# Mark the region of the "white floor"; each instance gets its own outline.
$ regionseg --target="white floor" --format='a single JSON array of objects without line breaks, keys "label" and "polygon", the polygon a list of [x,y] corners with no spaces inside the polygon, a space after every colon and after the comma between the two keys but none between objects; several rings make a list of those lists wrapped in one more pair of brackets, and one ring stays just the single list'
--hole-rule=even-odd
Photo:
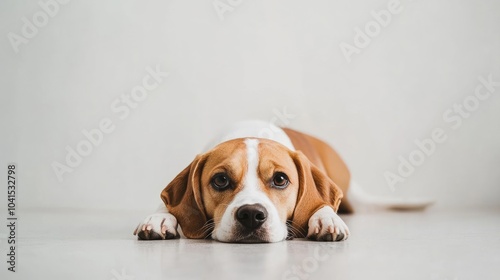
[{"label": "white floor", "polygon": [[[118,280],[177,279],[393,279],[500,279],[500,210],[450,211],[430,209],[424,212],[393,212],[373,211],[344,217],[353,234],[348,241],[336,243],[326,243],[296,240],[272,244],[227,244],[205,240],[137,241],[132,234],[134,227],[147,213],[135,213],[58,211],[26,212],[19,215],[17,263],[17,273],[7,271],[5,262],[1,266],[0,279],[93,279]],[[2,228],[1,255],[6,256],[6,230]]]}]

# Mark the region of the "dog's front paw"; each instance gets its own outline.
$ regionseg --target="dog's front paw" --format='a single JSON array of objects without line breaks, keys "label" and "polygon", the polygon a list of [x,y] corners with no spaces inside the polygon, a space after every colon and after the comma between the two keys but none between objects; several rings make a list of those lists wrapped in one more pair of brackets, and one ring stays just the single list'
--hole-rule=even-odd
[{"label": "dog's front paw", "polygon": [[134,231],[134,235],[137,235],[139,240],[158,240],[173,239],[179,237],[177,230],[177,221],[175,217],[171,214],[167,213],[156,213],[147,217]]},{"label": "dog's front paw", "polygon": [[314,240],[321,241],[339,241],[346,240],[350,234],[347,226],[341,218],[334,212],[332,208],[328,206],[324,206],[314,213],[309,220],[308,225],[308,233],[307,238]]}]

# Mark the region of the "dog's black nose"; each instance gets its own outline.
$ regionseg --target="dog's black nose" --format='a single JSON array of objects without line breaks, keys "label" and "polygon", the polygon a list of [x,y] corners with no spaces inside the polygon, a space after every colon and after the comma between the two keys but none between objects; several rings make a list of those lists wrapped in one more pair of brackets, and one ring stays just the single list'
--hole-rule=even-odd
[{"label": "dog's black nose", "polygon": [[244,205],[240,207],[236,212],[236,218],[245,228],[253,230],[258,228],[266,221],[268,213],[264,207],[260,204],[254,204],[250,205]]}]

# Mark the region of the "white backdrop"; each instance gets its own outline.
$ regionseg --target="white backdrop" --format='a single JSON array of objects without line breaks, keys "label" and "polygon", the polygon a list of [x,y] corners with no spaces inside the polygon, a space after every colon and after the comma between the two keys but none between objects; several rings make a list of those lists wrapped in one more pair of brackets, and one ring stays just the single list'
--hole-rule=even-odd
[{"label": "white backdrop", "polygon": [[[356,180],[370,193],[397,197],[436,196],[440,207],[486,205],[500,205],[500,85],[500,41],[500,1],[441,1],[419,0],[310,1],[217,0],[193,1],[67,1],[0,1],[1,163],[4,171],[8,162],[17,162],[19,169],[19,206],[24,207],[67,207],[105,209],[152,209],[158,204],[160,190],[193,159],[216,130],[234,121],[255,118],[272,121],[311,133],[331,143],[347,161]],[[425,144],[427,155],[420,151],[415,141],[430,138],[437,128],[441,143]],[[78,162],[75,155],[66,163],[68,149],[89,153]],[[391,188],[386,179],[387,171],[402,179]],[[84,130],[94,133],[96,145],[88,146]],[[53,164],[67,171],[58,179]],[[101,139],[95,132],[101,124],[106,132]],[[408,161],[410,166],[398,168],[402,161]],[[495,81],[485,86],[479,79]]]}]

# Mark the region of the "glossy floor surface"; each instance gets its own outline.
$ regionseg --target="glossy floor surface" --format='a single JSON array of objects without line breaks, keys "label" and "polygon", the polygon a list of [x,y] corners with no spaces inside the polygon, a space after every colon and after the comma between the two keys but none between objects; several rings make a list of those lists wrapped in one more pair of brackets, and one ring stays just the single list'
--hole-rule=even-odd
[{"label": "glossy floor surface", "polygon": [[[500,279],[500,210],[436,210],[431,208],[423,212],[396,212],[372,211],[343,217],[350,228],[352,235],[346,242],[326,243],[297,240],[271,244],[226,244],[208,240],[137,241],[132,234],[134,227],[148,213],[88,212],[67,210],[26,212],[19,215],[16,273],[7,272],[6,262],[1,263],[0,279],[93,279],[118,280],[177,279],[389,279]],[[1,230],[1,254],[7,256],[6,227]]]}]

